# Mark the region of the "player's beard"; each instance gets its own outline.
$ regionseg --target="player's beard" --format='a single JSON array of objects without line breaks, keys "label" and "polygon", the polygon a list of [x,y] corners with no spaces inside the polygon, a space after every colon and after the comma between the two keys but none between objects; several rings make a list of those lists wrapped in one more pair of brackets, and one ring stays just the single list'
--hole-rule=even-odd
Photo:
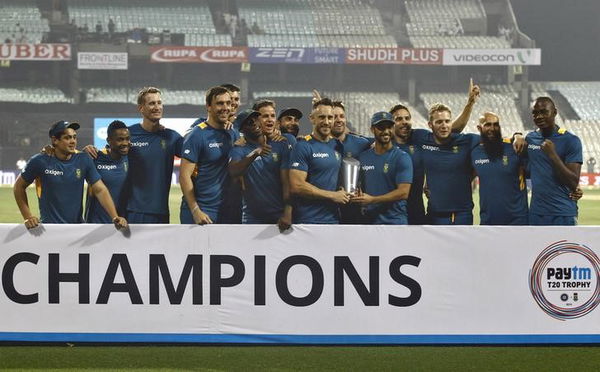
[{"label": "player's beard", "polygon": [[286,126],[282,126],[280,130],[281,130],[282,133],[287,133],[292,135],[295,137],[297,137],[299,132],[299,126],[293,125],[292,125],[285,127]]},{"label": "player's beard", "polygon": [[499,158],[504,154],[504,150],[502,137],[500,132],[497,132],[493,138],[489,138],[486,136],[482,136],[482,142],[486,153],[490,159],[494,159]]}]

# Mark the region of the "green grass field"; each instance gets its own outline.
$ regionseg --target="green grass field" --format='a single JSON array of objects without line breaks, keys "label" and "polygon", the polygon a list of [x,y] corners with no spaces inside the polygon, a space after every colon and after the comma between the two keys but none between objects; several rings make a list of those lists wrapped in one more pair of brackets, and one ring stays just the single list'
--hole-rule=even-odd
[{"label": "green grass field", "polygon": [[[584,196],[579,202],[579,225],[600,225],[600,190],[596,189],[584,190]],[[0,223],[20,223],[22,220],[13,197],[12,188],[6,187],[0,187]],[[179,224],[179,208],[181,200],[181,192],[178,186],[172,188],[169,196],[170,216],[170,222],[173,224]],[[27,189],[30,205],[38,216],[38,210],[37,199],[34,188],[31,186]],[[478,194],[474,192],[474,199],[475,207],[474,212],[475,224],[479,224]]]},{"label": "green grass field", "polygon": [[[295,370],[335,370],[348,371],[379,370],[394,371],[398,370],[425,371],[437,370],[470,371],[508,370],[513,371],[563,370],[570,371],[597,371],[600,365],[600,349],[593,346],[535,346],[508,346],[504,347],[474,346],[355,346],[351,347],[333,346],[115,346],[93,346],[62,344],[53,346],[18,346],[0,345],[0,370],[67,370],[71,371],[88,370],[116,371],[127,370],[179,371],[187,370],[222,371],[236,370],[251,371],[274,370],[280,371]],[[580,212],[579,222],[583,225],[600,225],[600,190],[585,190],[584,198],[579,202]],[[0,223],[20,223],[22,219],[14,201],[11,188],[0,187]],[[178,223],[181,193],[175,186],[170,196],[171,223]],[[37,213],[37,201],[34,190],[30,186],[28,190],[30,204]],[[478,207],[473,213],[478,223]]]},{"label": "green grass field", "polygon": [[513,371],[597,371],[600,364],[600,354],[595,347],[409,347],[405,346],[355,347],[334,347],[266,346],[262,347],[206,346],[161,346],[59,347],[0,347],[0,369],[35,370],[105,370],[118,371],[135,369],[142,371],[181,371],[185,370],[220,371],[292,371],[296,370],[331,371]]}]

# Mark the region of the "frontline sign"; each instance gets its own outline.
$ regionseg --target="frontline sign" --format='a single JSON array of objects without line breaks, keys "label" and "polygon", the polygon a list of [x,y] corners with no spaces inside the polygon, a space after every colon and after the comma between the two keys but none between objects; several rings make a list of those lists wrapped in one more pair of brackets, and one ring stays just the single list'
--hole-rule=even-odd
[{"label": "frontline sign", "polygon": [[128,54],[126,53],[93,52],[77,52],[78,60],[78,69],[97,70],[128,70]]},{"label": "frontline sign", "polygon": [[164,47],[153,47],[150,49],[151,53],[151,62],[165,63],[243,63],[248,61],[248,47],[188,47],[166,46]]},{"label": "frontline sign", "polygon": [[[539,227],[337,226],[297,225],[282,235],[275,226],[260,225],[162,226],[133,225],[128,233],[117,232],[112,225],[47,225],[33,232],[16,225],[0,225],[0,268],[1,272],[0,309],[0,341],[178,342],[293,343],[345,344],[388,343],[600,343],[600,313],[594,306],[598,301],[597,259],[594,252],[600,233],[595,227]],[[552,306],[552,315],[536,297],[539,289]],[[575,312],[578,319],[556,317],[564,313]],[[539,287],[530,292],[530,277]]]},{"label": "frontline sign", "polygon": [[541,49],[444,49],[443,60],[443,65],[541,65]]},{"label": "frontline sign", "polygon": [[47,61],[52,60],[56,61],[67,60],[71,60],[71,44],[0,44],[0,60],[34,60]]}]

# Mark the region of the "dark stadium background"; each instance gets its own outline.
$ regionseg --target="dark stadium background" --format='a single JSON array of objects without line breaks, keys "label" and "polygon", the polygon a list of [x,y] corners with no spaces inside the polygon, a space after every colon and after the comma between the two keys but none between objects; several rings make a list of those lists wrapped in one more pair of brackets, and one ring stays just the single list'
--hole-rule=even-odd
[{"label": "dark stadium background", "polygon": [[[323,91],[347,91],[398,92],[403,100],[408,98],[406,76],[411,73],[417,76],[417,92],[427,90],[465,92],[468,78],[490,75],[502,82],[506,67],[463,67],[455,69],[445,66],[345,65],[341,67],[330,65],[295,65],[253,64],[250,73],[240,72],[240,64],[153,64],[138,56],[130,58],[129,70],[116,72],[98,71],[77,71],[75,63],[26,61],[12,61],[9,67],[0,68],[0,80],[3,86],[46,86],[57,87],[77,101],[81,95],[72,88],[100,84],[117,87],[126,86],[133,89],[152,84],[161,87],[194,89],[199,96],[210,86],[228,82],[239,83],[243,74],[249,78],[246,92],[283,91],[310,91],[313,87]],[[598,17],[599,3],[592,0],[563,1],[557,0],[537,1],[515,0],[511,2],[520,30],[532,39],[542,51],[542,66],[529,66],[528,81],[576,81],[597,80],[600,66],[600,23]],[[97,104],[92,103],[78,104],[55,103],[47,104],[9,103],[0,101],[0,169],[13,170],[16,160],[22,157],[26,159],[47,142],[46,128],[53,122],[62,119],[81,121],[82,125],[79,135],[80,146],[92,142],[92,125],[94,117],[137,116],[135,105],[125,103]],[[170,105],[166,102],[165,117],[196,117],[205,115],[205,108],[192,105]],[[280,107],[297,106],[306,113],[309,109],[309,98],[276,98]],[[63,12],[68,8],[68,0],[36,1],[45,16],[53,6]],[[383,14],[398,11],[403,3],[393,0],[371,1]],[[227,4],[233,7],[239,6],[243,1],[218,2],[210,0],[211,7]],[[526,108],[522,105],[521,112],[526,130],[531,125]],[[310,126],[306,116],[302,121],[302,133],[310,132]],[[64,34],[64,27],[53,27],[54,36]],[[246,95],[243,99],[244,106],[250,104],[254,98]],[[485,3],[498,3],[501,7],[509,2],[486,0]],[[417,109],[424,113],[423,103],[419,102]],[[491,25],[498,20],[491,17],[487,20]],[[382,107],[373,107],[374,112]]]}]

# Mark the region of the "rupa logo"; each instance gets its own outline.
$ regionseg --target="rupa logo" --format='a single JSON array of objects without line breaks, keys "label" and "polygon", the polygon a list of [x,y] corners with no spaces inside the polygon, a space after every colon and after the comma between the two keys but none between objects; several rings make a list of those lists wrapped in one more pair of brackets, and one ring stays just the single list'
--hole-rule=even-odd
[{"label": "rupa logo", "polygon": [[246,60],[246,54],[244,50],[238,49],[211,48],[205,51],[200,54],[200,60],[207,62],[220,62],[234,60]]},{"label": "rupa logo", "polygon": [[530,290],[537,304],[549,315],[560,320],[574,319],[584,316],[596,308],[600,302],[600,259],[588,246],[564,241],[559,241],[545,248],[536,259],[530,271],[529,282]]}]

